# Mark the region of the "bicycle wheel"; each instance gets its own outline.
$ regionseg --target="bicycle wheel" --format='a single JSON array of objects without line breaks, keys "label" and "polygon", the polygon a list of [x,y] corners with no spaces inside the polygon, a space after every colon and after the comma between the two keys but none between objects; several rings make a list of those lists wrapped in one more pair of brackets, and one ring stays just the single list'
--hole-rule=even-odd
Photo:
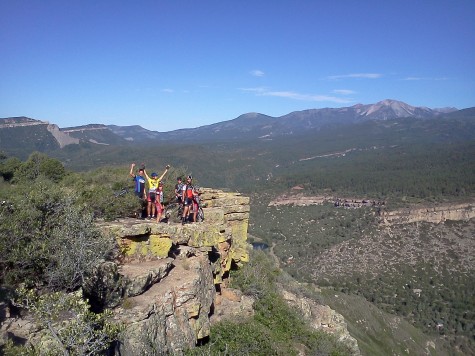
[{"label": "bicycle wheel", "polygon": [[199,207],[197,215],[197,222],[203,222],[204,220],[204,213],[202,208],[200,207]]},{"label": "bicycle wheel", "polygon": [[181,204],[176,203],[172,203],[167,206],[165,210],[164,215],[168,222],[173,222],[177,223],[181,221]]}]

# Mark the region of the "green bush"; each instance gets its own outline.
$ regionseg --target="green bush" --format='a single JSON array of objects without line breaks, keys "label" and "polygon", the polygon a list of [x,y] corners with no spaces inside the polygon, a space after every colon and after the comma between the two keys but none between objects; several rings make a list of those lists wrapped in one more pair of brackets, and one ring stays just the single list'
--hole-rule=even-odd
[{"label": "green bush", "polygon": [[18,298],[23,307],[30,311],[35,321],[44,335],[40,344],[23,347],[15,346],[11,343],[7,344],[5,353],[12,355],[67,355],[74,356],[103,354],[117,338],[123,327],[111,321],[113,315],[109,310],[99,314],[91,312],[88,303],[82,297],[80,292],[66,294],[62,292],[49,293],[38,296],[31,290],[18,289]]},{"label": "green bush", "polygon": [[0,174],[3,178],[6,181],[10,181],[14,176],[16,170],[18,170],[22,163],[18,158],[14,157],[9,157],[11,158],[8,158],[4,161],[0,163]]},{"label": "green bush", "polygon": [[66,171],[61,162],[42,153],[37,152],[33,152],[26,162],[22,163],[14,173],[14,181],[31,181],[36,179],[41,176],[45,177],[55,182],[61,181],[66,175]]},{"label": "green bush", "polygon": [[80,286],[85,274],[93,265],[106,258],[113,245],[110,239],[103,236],[97,229],[94,224],[91,212],[83,205],[78,203],[77,197],[73,194],[68,194],[57,185],[46,179],[36,179],[34,189],[28,189],[28,185],[18,184],[10,189],[6,204],[0,205],[0,260],[1,270],[0,281],[11,285],[15,285],[20,282],[31,284],[48,286],[56,290],[72,290]]}]

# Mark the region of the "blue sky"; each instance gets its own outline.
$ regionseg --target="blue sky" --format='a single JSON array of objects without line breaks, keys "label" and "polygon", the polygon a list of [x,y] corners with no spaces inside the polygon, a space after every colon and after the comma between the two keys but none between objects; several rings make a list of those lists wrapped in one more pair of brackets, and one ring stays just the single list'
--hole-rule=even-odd
[{"label": "blue sky", "polygon": [[315,108],[352,106],[358,103],[369,104],[389,98],[403,101],[414,106],[467,108],[475,106],[475,0],[324,1],[310,0],[187,0],[124,1],[116,0],[0,0],[0,117],[23,116],[49,121],[63,127],[94,123],[141,126],[151,130],[164,131],[199,126],[232,119],[244,113],[255,112],[278,117],[293,111]]}]

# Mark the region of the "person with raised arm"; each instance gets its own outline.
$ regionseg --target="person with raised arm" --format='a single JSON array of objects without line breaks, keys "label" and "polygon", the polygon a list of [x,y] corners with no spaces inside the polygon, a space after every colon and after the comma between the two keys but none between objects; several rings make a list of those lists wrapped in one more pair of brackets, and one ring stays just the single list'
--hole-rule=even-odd
[{"label": "person with raised arm", "polygon": [[145,190],[146,184],[146,179],[144,175],[144,170],[145,168],[143,164],[138,170],[137,174],[133,172],[136,165],[135,163],[132,163],[130,169],[129,175],[133,178],[134,182],[134,193],[141,201],[142,206],[141,207],[140,212],[137,212],[137,218],[143,218],[144,209],[145,205],[146,194]]},{"label": "person with raised arm", "polygon": [[150,178],[144,168],[144,173],[148,181],[147,208],[147,219],[155,218],[156,207],[155,205],[157,194],[158,187],[161,181],[168,171],[171,166],[167,165],[162,175],[158,178],[157,173],[153,172]]}]

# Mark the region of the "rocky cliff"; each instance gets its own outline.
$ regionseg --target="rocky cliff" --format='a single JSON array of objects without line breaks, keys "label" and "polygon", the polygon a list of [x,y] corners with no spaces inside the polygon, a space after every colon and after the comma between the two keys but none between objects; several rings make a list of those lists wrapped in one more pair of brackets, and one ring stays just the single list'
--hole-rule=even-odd
[{"label": "rocky cliff", "polygon": [[[292,205],[297,206],[320,205],[331,203],[336,208],[359,208],[368,207],[373,208],[376,216],[379,222],[387,225],[404,224],[419,222],[440,223],[449,220],[460,221],[469,220],[475,217],[475,201],[472,200],[461,203],[446,203],[421,206],[414,205],[403,209],[389,209],[385,201],[374,200],[365,198],[343,198],[331,196],[307,196],[301,193],[280,196],[271,201],[268,206]],[[295,186],[293,189],[299,188]]]},{"label": "rocky cliff", "polygon": [[426,207],[415,207],[403,209],[399,209],[390,211],[381,211],[379,215],[382,223],[391,225],[396,224],[403,224],[417,222],[441,223],[447,220],[453,220],[457,221],[462,220],[468,220],[475,217],[475,202],[466,202],[468,203],[454,204],[441,204],[436,206]]},{"label": "rocky cliff", "polygon": [[[114,310],[115,318],[127,326],[118,352],[123,355],[134,355],[153,354],[157,349],[166,354],[179,354],[184,350],[194,346],[209,335],[211,324],[224,320],[240,320],[253,315],[253,298],[227,287],[227,276],[232,266],[249,260],[247,234],[249,214],[249,199],[237,193],[229,193],[205,188],[201,196],[204,207],[205,221],[200,223],[182,225],[178,223],[159,224],[141,220],[126,219],[110,223],[101,224],[102,228],[116,237],[122,252],[122,263],[106,263],[97,268],[95,275],[85,287],[85,291],[92,299]],[[357,341],[349,334],[343,317],[326,306],[320,305],[306,298],[282,290],[286,301],[302,310],[303,318],[315,328],[334,334],[352,350],[352,354],[359,355]]]},{"label": "rocky cliff", "polygon": [[79,144],[79,139],[69,136],[69,134],[62,132],[57,125],[52,124],[48,124],[47,126],[47,130],[52,134],[57,141],[61,148],[71,144]]},{"label": "rocky cliff", "polygon": [[114,310],[116,320],[127,325],[117,352],[123,355],[134,355],[153,354],[155,349],[167,354],[179,354],[188,348],[195,346],[198,341],[208,336],[210,329],[210,316],[216,307],[216,291],[225,289],[223,284],[233,264],[238,265],[248,260],[247,230],[249,215],[249,199],[237,193],[227,193],[211,189],[203,189],[202,198],[205,216],[205,222],[182,225],[178,223],[159,223],[135,219],[126,219],[110,223],[99,224],[104,232],[113,234],[116,238],[121,252],[121,260],[116,262],[107,262],[97,267],[94,275],[84,287],[85,294],[96,304]]},{"label": "rocky cliff", "polygon": [[361,355],[357,340],[349,334],[346,321],[342,315],[333,310],[328,306],[319,304],[313,300],[303,296],[299,296],[283,288],[282,289],[282,296],[287,303],[297,308],[301,312],[304,319],[316,330],[322,330],[337,337],[339,341],[347,345],[350,351],[353,356]]}]

